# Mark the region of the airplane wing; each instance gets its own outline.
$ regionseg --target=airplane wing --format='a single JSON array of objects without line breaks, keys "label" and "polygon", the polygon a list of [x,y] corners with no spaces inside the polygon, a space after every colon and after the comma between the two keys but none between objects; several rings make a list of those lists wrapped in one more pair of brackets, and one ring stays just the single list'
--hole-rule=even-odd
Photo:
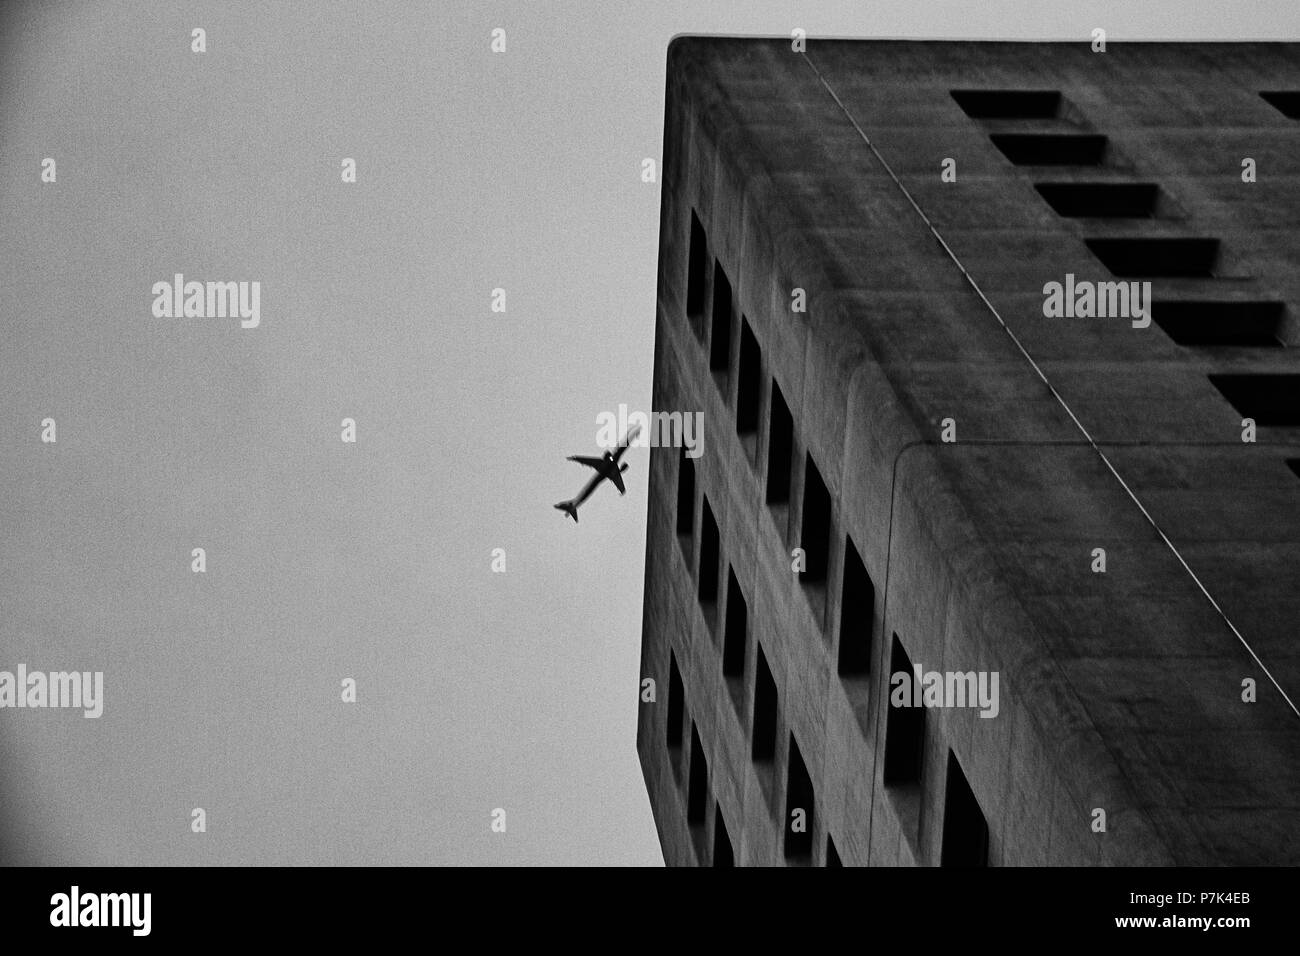
[{"label": "airplane wing", "polygon": [[603,459],[583,456],[569,456],[568,460],[584,465],[598,471],[602,470],[604,464]]},{"label": "airplane wing", "polygon": [[626,490],[620,471],[614,468],[607,476],[618,490],[620,494],[625,494]]}]

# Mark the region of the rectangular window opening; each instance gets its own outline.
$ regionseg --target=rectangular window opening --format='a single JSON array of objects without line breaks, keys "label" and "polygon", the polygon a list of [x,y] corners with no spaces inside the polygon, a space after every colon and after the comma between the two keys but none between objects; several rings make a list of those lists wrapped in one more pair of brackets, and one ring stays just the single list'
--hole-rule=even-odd
[{"label": "rectangular window opening", "polygon": [[696,726],[692,720],[691,731],[691,746],[690,769],[688,788],[688,824],[692,827],[704,826],[706,820],[706,812],[708,789],[708,769],[707,762]]},{"label": "rectangular window opening", "polygon": [[843,865],[840,856],[830,835],[828,833],[826,847],[826,866],[829,868],[841,868]]},{"label": "rectangular window opening", "polygon": [[1295,427],[1300,426],[1300,374],[1210,374],[1210,381],[1244,418],[1252,418],[1258,426]]},{"label": "rectangular window opening", "polygon": [[666,746],[671,750],[680,750],[682,743],[682,732],[684,712],[684,686],[674,653],[670,648],[670,677],[666,732]]},{"label": "rectangular window opening", "polygon": [[713,867],[734,867],[734,852],[724,818],[720,808],[715,802],[715,821],[712,863]]},{"label": "rectangular window opening", "polygon": [[1279,348],[1284,344],[1280,336],[1285,310],[1285,303],[1274,301],[1166,301],[1151,302],[1151,318],[1176,344],[1191,346],[1225,346]]},{"label": "rectangular window opening", "polygon": [[1035,188],[1054,211],[1066,218],[1150,218],[1155,216],[1159,192],[1158,185],[1146,183],[1036,183]]},{"label": "rectangular window opening", "polygon": [[1300,92],[1292,91],[1272,91],[1260,93],[1261,97],[1290,119],[1300,119]]},{"label": "rectangular window opening", "polygon": [[953,90],[949,92],[968,117],[976,119],[1050,119],[1059,116],[1062,99],[1059,91],[1036,90]]},{"label": "rectangular window opening", "polygon": [[1105,136],[1094,134],[992,134],[990,138],[996,147],[1015,165],[1040,166],[1100,166],[1105,159],[1107,140]]},{"label": "rectangular window opening", "polygon": [[789,764],[787,778],[784,853],[786,860],[811,860],[813,843],[813,830],[815,797],[811,779],[794,737],[790,734],[789,745]]},{"label": "rectangular window opening", "polygon": [[989,834],[986,820],[954,753],[950,749],[947,770],[947,780],[942,841],[941,865],[955,867],[986,867],[988,863],[988,850]]},{"label": "rectangular window opening", "polygon": [[733,569],[729,568],[723,646],[723,673],[726,678],[734,680],[744,679],[747,633],[747,606]]},{"label": "rectangular window opening", "polygon": [[752,739],[752,757],[755,762],[769,762],[774,760],[776,743],[778,706],[777,687],[762,650],[761,645],[757,645],[756,662],[756,676]]},{"label": "rectangular window opening", "polygon": [[688,255],[687,301],[687,316],[697,336],[702,336],[706,289],[706,273],[708,260],[707,241],[705,231],[695,212],[692,209],[690,240]]},{"label": "rectangular window opening", "polygon": [[[894,707],[891,703],[887,710],[887,717],[883,781],[886,786],[921,784],[925,723],[925,711],[919,700],[909,700],[914,706]],[[890,675],[902,674],[906,676],[910,686],[913,676],[912,663],[896,633],[892,643]],[[886,686],[891,686],[887,679]]]},{"label": "rectangular window opening", "polygon": [[699,599],[704,605],[716,602],[718,595],[718,581],[720,553],[720,539],[718,527],[706,494],[703,500],[703,511],[698,588]]},{"label": "rectangular window opening", "polygon": [[741,316],[741,333],[737,375],[738,385],[736,412],[737,433],[743,436],[757,431],[759,423],[759,412],[761,385],[761,350],[746,318]]},{"label": "rectangular window opening", "polygon": [[732,290],[731,285],[720,263],[715,260],[712,311],[712,326],[710,346],[710,369],[725,376],[729,368],[732,312]]},{"label": "rectangular window opening", "polygon": [[841,677],[866,677],[870,672],[873,643],[873,629],[875,592],[874,585],[851,538],[846,535],[842,594],[838,670]]},{"label": "rectangular window opening", "polygon": [[676,529],[678,535],[689,537],[693,531],[695,484],[695,462],[687,453],[688,449],[682,447],[679,459]]},{"label": "rectangular window opening", "polygon": [[806,457],[801,536],[801,546],[805,551],[806,569],[800,575],[800,582],[806,585],[825,584],[829,559],[831,516],[831,502],[830,495],[810,453]]},{"label": "rectangular window opening", "polygon": [[1166,238],[1122,238],[1086,239],[1084,243],[1113,275],[1125,278],[1212,277],[1218,256],[1219,240],[1211,238]]},{"label": "rectangular window opening", "polygon": [[766,502],[772,505],[787,504],[789,500],[793,447],[793,424],[792,417],[775,378],[772,382],[771,405],[769,419],[768,462],[766,484]]}]

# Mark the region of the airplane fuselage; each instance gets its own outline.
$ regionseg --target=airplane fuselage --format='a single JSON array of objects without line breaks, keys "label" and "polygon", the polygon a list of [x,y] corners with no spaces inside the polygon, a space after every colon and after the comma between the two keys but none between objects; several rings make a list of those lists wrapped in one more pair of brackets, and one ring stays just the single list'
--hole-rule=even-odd
[{"label": "airplane fuselage", "polygon": [[586,501],[601,483],[609,479],[615,474],[628,469],[627,465],[620,466],[610,453],[606,452],[602,457],[602,466],[592,477],[577,496],[570,502],[576,506]]},{"label": "airplane fuselage", "polygon": [[557,503],[554,507],[564,512],[576,522],[577,518],[577,508],[590,497],[602,482],[608,480],[616,487],[621,495],[627,493],[621,475],[628,470],[628,464],[620,464],[620,459],[629,446],[631,439],[636,435],[636,428],[628,433],[616,452],[605,451],[600,458],[577,456],[570,456],[569,460],[591,468],[594,474],[578,495],[569,501]]}]

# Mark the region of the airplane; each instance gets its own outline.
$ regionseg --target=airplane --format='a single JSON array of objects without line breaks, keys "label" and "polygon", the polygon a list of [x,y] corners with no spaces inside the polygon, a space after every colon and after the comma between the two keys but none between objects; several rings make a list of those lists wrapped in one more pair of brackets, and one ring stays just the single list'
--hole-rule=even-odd
[{"label": "airplane", "polygon": [[622,442],[614,452],[606,450],[600,458],[580,456],[569,456],[567,460],[572,461],[593,469],[596,473],[578,495],[572,499],[555,504],[554,508],[562,511],[576,522],[578,522],[577,507],[588,499],[602,481],[607,480],[613,483],[622,496],[626,491],[621,475],[628,470],[629,464],[620,464],[620,459],[640,430],[639,425],[629,430]]}]

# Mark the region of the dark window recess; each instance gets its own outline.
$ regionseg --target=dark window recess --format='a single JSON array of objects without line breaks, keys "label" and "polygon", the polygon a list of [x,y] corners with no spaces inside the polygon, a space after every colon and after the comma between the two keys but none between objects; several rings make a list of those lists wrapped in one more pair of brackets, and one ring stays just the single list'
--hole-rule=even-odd
[{"label": "dark window recess", "polygon": [[1282,347],[1283,343],[1279,335],[1285,311],[1285,303],[1270,301],[1215,302],[1211,301],[1157,301],[1151,304],[1151,318],[1173,341],[1181,345],[1205,346]]},{"label": "dark window recess", "polygon": [[692,210],[691,219],[691,228],[688,264],[687,295],[687,314],[698,336],[702,333],[702,324],[705,302],[706,271],[708,262],[707,243],[705,232],[696,214]]},{"label": "dark window recess", "polygon": [[755,761],[772,761],[775,756],[778,705],[777,690],[775,682],[760,645],[757,645],[752,752],[752,756]]},{"label": "dark window recess", "polygon": [[720,808],[715,801],[715,821],[712,863],[713,867],[734,867],[734,852],[725,821]]},{"label": "dark window recess", "polygon": [[1210,238],[1108,238],[1085,240],[1085,244],[1114,276],[1129,278],[1188,277],[1212,277],[1218,253],[1219,240]]},{"label": "dark window recess", "polygon": [[1300,427],[1300,374],[1210,374],[1210,380],[1243,417],[1253,419],[1258,426]]},{"label": "dark window recess", "polygon": [[829,555],[831,515],[831,502],[829,493],[811,456],[806,455],[801,545],[805,552],[807,568],[800,576],[801,583],[807,584],[822,583],[826,580]]},{"label": "dark window recess", "polygon": [[688,825],[693,826],[702,826],[706,821],[706,809],[708,789],[708,769],[707,762],[696,726],[692,721],[690,769],[688,788]]},{"label": "dark window recess", "polygon": [[829,833],[827,837],[826,854],[826,866],[832,868],[841,868],[843,865],[834,843]]},{"label": "dark window recess", "polygon": [[690,535],[693,530],[694,500],[695,492],[695,463],[687,454],[687,449],[683,446],[679,460],[679,473],[677,503],[677,516],[676,527],[678,535]]},{"label": "dark window recess", "polygon": [[715,371],[725,372],[729,368],[732,301],[732,292],[731,285],[720,263],[715,261],[712,312],[712,327],[710,349],[710,368]]},{"label": "dark window recess", "polygon": [[743,678],[745,665],[747,618],[747,606],[733,569],[728,568],[728,587],[723,647],[723,675],[729,678]]},{"label": "dark window recess", "polygon": [[1279,91],[1275,92],[1261,92],[1260,96],[1290,119],[1300,119],[1300,92],[1292,91]]},{"label": "dark window recess", "polygon": [[1062,95],[1057,91],[1011,90],[952,90],[951,95],[965,113],[974,119],[1049,119],[1059,116]]},{"label": "dark window recess", "polygon": [[[911,699],[912,664],[896,634],[893,638],[889,679],[886,683],[891,692],[887,720],[884,769],[884,784],[888,786],[920,783],[922,771],[925,724],[925,711],[920,701]],[[897,707],[892,704],[893,674],[905,674],[909,683],[908,702],[918,706]]]},{"label": "dark window recess", "polygon": [[810,859],[812,854],[812,841],[814,810],[814,794],[811,780],[794,737],[791,734],[789,744],[789,764],[787,778],[787,791],[784,854],[787,859]]},{"label": "dark window recess", "polygon": [[745,317],[742,315],[738,371],[738,391],[736,411],[736,427],[739,434],[756,432],[758,427],[761,384],[761,355],[759,346]]},{"label": "dark window recess", "polygon": [[792,417],[777,383],[773,379],[770,413],[768,451],[768,463],[766,487],[766,499],[769,504],[783,504],[789,501],[793,445],[793,424]]},{"label": "dark window recess", "polygon": [[670,676],[666,733],[666,745],[671,750],[680,750],[682,743],[682,733],[684,713],[684,685],[673,652],[670,648]]},{"label": "dark window recess", "polygon": [[718,586],[719,542],[719,530],[706,495],[703,500],[703,512],[699,574],[699,598],[701,602],[712,602],[717,600]]},{"label": "dark window recess", "polygon": [[986,867],[988,862],[988,828],[985,818],[954,754],[949,751],[941,858],[941,866],[964,867]]},{"label": "dark window recess", "polygon": [[1286,463],[1292,472],[1300,479],[1300,457],[1286,460]]},{"label": "dark window recess", "polygon": [[839,675],[847,677],[866,676],[870,671],[872,648],[874,605],[874,585],[851,538],[846,535],[842,596],[842,606],[838,663]]},{"label": "dark window recess", "polygon": [[990,138],[994,144],[1013,164],[1041,166],[1101,166],[1105,156],[1107,141],[1105,136],[1094,134],[992,134]]},{"label": "dark window recess", "polygon": [[1139,183],[1037,183],[1035,188],[1056,213],[1064,217],[1077,218],[1149,218],[1155,215],[1159,189],[1155,184]]}]

